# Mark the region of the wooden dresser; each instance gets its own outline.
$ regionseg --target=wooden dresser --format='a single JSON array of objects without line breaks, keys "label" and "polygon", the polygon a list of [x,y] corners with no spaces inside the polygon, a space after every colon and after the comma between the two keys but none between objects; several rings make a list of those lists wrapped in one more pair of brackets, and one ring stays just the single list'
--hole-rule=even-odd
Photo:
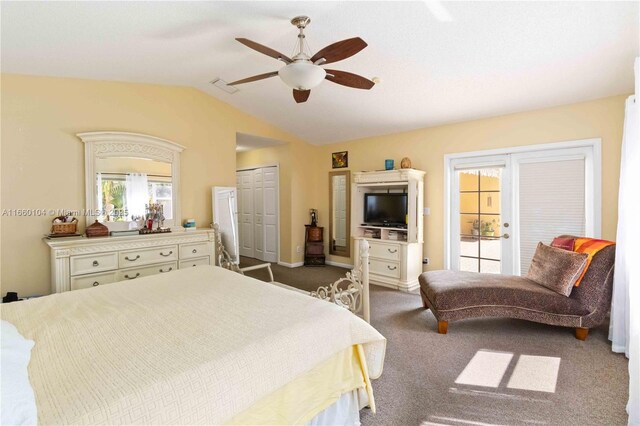
[{"label": "wooden dresser", "polygon": [[321,266],[325,264],[324,244],[323,240],[324,228],[315,226],[305,225],[305,250],[304,265],[311,266]]},{"label": "wooden dresser", "polygon": [[212,228],[187,232],[183,231],[152,235],[137,235],[122,237],[72,238],[44,239],[51,251],[51,267],[52,273],[51,292],[56,293],[93,287],[119,281],[130,280],[151,275],[169,272],[173,270],[202,265],[215,264],[215,234]]}]

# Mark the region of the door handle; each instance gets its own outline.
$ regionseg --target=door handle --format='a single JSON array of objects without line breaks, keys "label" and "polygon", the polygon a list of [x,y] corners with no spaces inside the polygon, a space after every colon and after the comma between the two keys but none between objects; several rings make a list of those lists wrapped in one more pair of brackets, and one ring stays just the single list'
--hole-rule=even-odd
[{"label": "door handle", "polygon": [[507,233],[506,233],[501,236],[501,237],[505,239],[509,239],[510,237],[511,236]]}]

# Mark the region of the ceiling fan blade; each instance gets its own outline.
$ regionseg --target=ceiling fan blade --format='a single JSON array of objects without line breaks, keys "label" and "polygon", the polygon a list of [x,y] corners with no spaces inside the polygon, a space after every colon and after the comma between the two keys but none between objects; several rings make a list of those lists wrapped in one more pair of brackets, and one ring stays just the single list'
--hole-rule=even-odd
[{"label": "ceiling fan blade", "polygon": [[263,74],[257,75],[236,81],[227,84],[231,86],[246,83],[260,80],[272,77],[278,75],[278,71],[274,71],[274,72],[265,73]]},{"label": "ceiling fan blade", "polygon": [[374,82],[361,76],[351,73],[343,71],[326,69],[327,74],[325,78],[328,80],[338,84],[354,88],[363,89],[367,90],[372,88],[375,84]]},{"label": "ceiling fan blade", "polygon": [[320,50],[310,60],[314,63],[324,57],[324,61],[319,64],[326,64],[336,62],[350,57],[359,52],[367,46],[367,43],[359,37],[343,40],[332,44]]},{"label": "ceiling fan blade", "polygon": [[236,38],[237,41],[254,50],[271,57],[280,60],[282,60],[287,63],[291,63],[292,59],[270,48],[260,44],[252,41],[245,38]]},{"label": "ceiling fan blade", "polygon": [[293,89],[293,96],[296,102],[298,103],[302,103],[307,101],[310,95],[310,90],[299,90]]}]

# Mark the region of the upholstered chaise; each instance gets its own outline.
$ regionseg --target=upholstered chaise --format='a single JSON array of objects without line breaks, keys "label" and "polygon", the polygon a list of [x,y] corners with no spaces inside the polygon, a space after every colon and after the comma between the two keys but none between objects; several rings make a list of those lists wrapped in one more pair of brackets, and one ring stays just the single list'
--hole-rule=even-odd
[{"label": "upholstered chaise", "polygon": [[507,317],[521,319],[553,325],[575,328],[576,339],[585,340],[589,329],[602,323],[610,308],[615,256],[615,244],[603,249],[594,256],[579,286],[574,288],[569,297],[557,293],[525,277],[452,271],[447,270],[426,272],[419,277],[423,307],[431,309],[438,322],[438,333],[446,334],[449,322],[474,317]]}]

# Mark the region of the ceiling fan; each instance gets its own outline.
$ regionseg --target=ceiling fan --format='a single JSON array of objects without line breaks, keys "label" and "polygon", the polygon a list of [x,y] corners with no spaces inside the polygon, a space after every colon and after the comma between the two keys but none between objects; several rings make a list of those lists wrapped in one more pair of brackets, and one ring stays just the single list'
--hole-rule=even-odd
[{"label": "ceiling fan", "polygon": [[332,63],[351,57],[366,47],[367,43],[359,37],[351,38],[334,43],[320,50],[312,56],[304,53],[305,41],[304,29],[310,22],[310,18],[306,16],[299,16],[292,19],[291,23],[299,29],[297,48],[298,52],[290,58],[270,48],[245,38],[235,38],[241,43],[250,48],[287,64],[279,70],[250,77],[229,83],[231,86],[265,79],[278,75],[284,83],[293,89],[293,97],[297,103],[306,102],[309,97],[311,89],[317,86],[325,79],[344,86],[361,89],[370,89],[376,84],[372,81],[359,75],[343,71],[322,68],[320,65]]}]

